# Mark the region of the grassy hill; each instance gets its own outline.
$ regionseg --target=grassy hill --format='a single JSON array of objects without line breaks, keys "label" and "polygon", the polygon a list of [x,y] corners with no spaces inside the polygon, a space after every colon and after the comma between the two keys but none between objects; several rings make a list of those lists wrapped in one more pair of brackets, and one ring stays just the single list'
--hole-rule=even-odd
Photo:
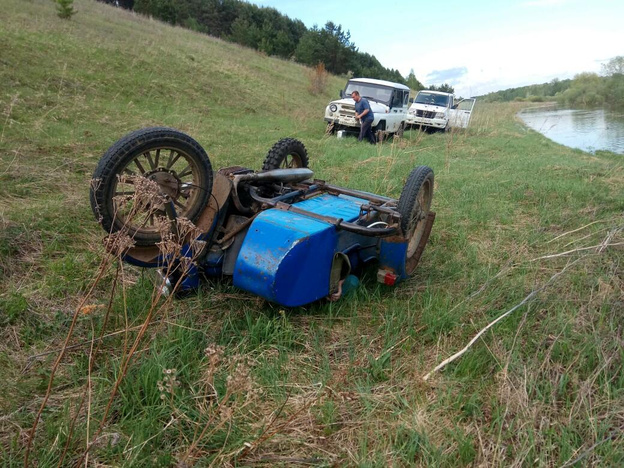
[{"label": "grassy hill", "polygon": [[[604,152],[593,155],[562,147],[523,127],[515,118],[520,104],[478,104],[468,131],[428,135],[411,130],[403,139],[374,146],[324,136],[323,108],[344,84],[344,78],[330,77],[325,95],[309,95],[309,69],[89,0],[76,0],[77,15],[69,22],[59,19],[50,0],[2,0],[0,11],[0,363],[0,458],[6,466],[23,466],[30,433],[54,371],[53,384],[28,456],[38,467],[77,464],[91,443],[87,463],[93,466],[382,466],[562,465],[568,463],[616,466],[624,463],[623,287],[624,163],[622,156]],[[103,235],[87,204],[90,178],[100,156],[116,140],[131,130],[152,125],[172,126],[190,134],[204,146],[216,168],[236,164],[259,168],[268,148],[281,137],[297,137],[306,144],[316,176],[350,187],[398,197],[408,173],[416,164],[429,164],[437,173],[433,206],[438,215],[429,245],[414,278],[391,289],[376,283],[373,268],[352,295],[336,303],[323,302],[287,311],[234,288],[227,281],[206,283],[197,296],[165,304],[152,319],[131,363],[124,369],[131,344],[145,323],[152,303],[153,276],[125,265],[104,265]],[[526,304],[485,333],[466,354],[424,382],[423,376],[470,341],[479,330],[529,297]],[[63,346],[71,347],[56,367],[55,360]]]}]

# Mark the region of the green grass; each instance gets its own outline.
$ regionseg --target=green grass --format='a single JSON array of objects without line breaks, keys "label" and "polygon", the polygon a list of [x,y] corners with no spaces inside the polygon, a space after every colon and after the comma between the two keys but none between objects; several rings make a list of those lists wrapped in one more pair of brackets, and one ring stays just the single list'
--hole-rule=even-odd
[{"label": "green grass", "polygon": [[[514,117],[523,104],[478,104],[469,130],[447,134],[406,133],[406,138],[374,147],[324,136],[323,108],[345,83],[343,78],[331,76],[326,94],[312,97],[307,91],[309,71],[301,66],[87,0],[75,0],[76,15],[69,21],[59,20],[49,0],[4,0],[0,14],[0,253],[0,377],[4,382],[0,403],[0,458],[5,466],[22,466],[28,437],[74,313],[95,280],[103,254],[102,233],[88,206],[89,179],[100,156],[114,141],[134,129],[152,125],[172,126],[190,134],[206,148],[216,168],[237,164],[259,169],[267,150],[281,137],[299,137],[307,146],[316,176],[340,185],[398,197],[411,168],[424,163],[435,169],[434,207],[437,217],[428,247],[413,278],[391,289],[376,283],[374,268],[365,272],[359,288],[336,304],[322,301],[300,309],[285,309],[244,293],[226,281],[205,283],[197,295],[167,304],[155,315],[113,400],[108,416],[89,454],[89,464],[108,466],[170,466],[191,455],[198,466],[289,466],[306,463],[321,466],[552,466],[582,458],[575,466],[624,464],[623,423],[622,327],[624,287],[622,245],[590,250],[610,235],[610,244],[622,244],[624,202],[624,158],[604,151],[594,155],[559,146],[523,126]],[[29,456],[41,466],[57,466],[67,443],[64,465],[76,464],[95,435],[129,350],[151,307],[154,275],[125,265],[116,284],[115,264],[103,273],[86,304],[96,306],[79,315],[66,357],[61,362]],[[466,354],[424,383],[422,376],[463,347],[478,331],[580,257],[553,285],[485,334]],[[97,354],[90,365],[91,338],[106,335]],[[166,369],[175,369],[176,386],[163,385]],[[568,255],[539,258],[568,251]]]}]

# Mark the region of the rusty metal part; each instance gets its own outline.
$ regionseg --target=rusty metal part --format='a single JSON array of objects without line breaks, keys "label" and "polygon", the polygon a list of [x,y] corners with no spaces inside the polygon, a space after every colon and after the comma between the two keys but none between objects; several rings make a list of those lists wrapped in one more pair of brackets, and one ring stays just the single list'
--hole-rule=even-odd
[{"label": "rusty metal part", "polygon": [[238,211],[245,214],[252,214],[254,211],[249,207],[244,206],[241,201],[238,194],[238,181],[237,176],[247,174],[254,173],[254,171],[250,169],[239,166],[230,166],[232,167],[223,168],[218,171],[218,173],[227,177],[232,181],[231,190],[232,200],[234,204]]},{"label": "rusty metal part", "polygon": [[348,256],[341,252],[336,252],[334,256],[332,263],[330,274],[329,295],[329,299],[332,301],[338,300],[342,294],[342,285],[351,271],[351,264]]},{"label": "rusty metal part", "polygon": [[251,169],[240,166],[233,166],[229,167],[223,168],[218,171],[218,173],[227,177],[230,178],[235,175],[240,174],[250,173],[254,171]]},{"label": "rusty metal part", "polygon": [[230,276],[234,274],[235,263],[243,243],[245,236],[244,228],[239,230],[237,226],[249,226],[248,219],[243,216],[233,215],[228,218],[226,229],[230,231],[236,231],[236,234],[231,243],[227,247],[223,247],[225,254],[222,266],[222,274]]},{"label": "rusty metal part", "polygon": [[292,198],[308,199],[321,193],[326,192],[332,193],[324,182],[315,179],[314,183],[319,181],[319,185],[307,182],[294,186],[303,188],[274,198],[269,198],[261,197],[253,186],[249,187],[251,197],[265,208],[270,207],[303,215],[326,222],[333,225],[338,229],[342,229],[362,235],[372,237],[387,237],[395,234],[398,229],[400,215],[394,210],[386,205],[393,203],[397,201],[389,198],[385,200],[378,199],[372,200],[375,196],[364,192],[348,191],[350,196],[356,196],[363,195],[368,198],[360,197],[370,201],[380,203],[380,205],[362,205],[361,212],[366,213],[377,211],[391,216],[396,223],[383,228],[376,228],[345,221],[341,218],[336,218],[317,214],[297,207],[283,201]]},{"label": "rusty metal part", "polygon": [[[426,246],[434,221],[435,221],[436,213],[431,210],[427,215],[423,232],[418,245],[413,255],[406,259],[406,271],[409,275],[414,271],[419,261]],[[406,240],[409,242],[409,239]]]},{"label": "rusty metal part", "polygon": [[258,190],[254,187],[250,185],[250,196],[256,201],[262,204],[269,206],[274,206],[278,202],[284,202],[292,198],[301,198],[311,192],[316,192],[316,186],[311,186],[307,189],[295,190],[273,198],[269,198],[263,197],[258,194]]},{"label": "rusty metal part", "polygon": [[276,169],[260,173],[252,172],[247,172],[240,174],[235,174],[231,176],[233,186],[232,193],[232,198],[237,210],[244,214],[250,215],[256,211],[252,206],[245,206],[241,200],[239,192],[239,187],[244,183],[250,190],[254,189],[252,183],[261,184],[282,183],[286,184],[302,182],[309,179],[314,175],[312,170],[305,168],[288,168],[286,169]]},{"label": "rusty metal part", "polygon": [[220,171],[214,174],[214,180],[212,190],[212,194],[207,205],[200,214],[195,226],[203,233],[207,233],[211,228],[219,210],[223,208],[227,202],[232,189],[232,182]]},{"label": "rusty metal part", "polygon": [[129,248],[123,255],[129,255],[135,259],[139,261],[147,264],[154,263],[157,259],[160,254],[160,250],[158,246],[137,246]]},{"label": "rusty metal part", "polygon": [[362,205],[361,210],[366,213],[367,212],[374,211],[390,215],[392,217],[397,219],[400,218],[400,214],[395,209],[385,206],[369,205]]},{"label": "rusty metal part", "polygon": [[182,182],[181,181],[174,172],[163,169],[159,169],[145,174],[144,177],[157,183],[162,193],[176,200],[181,193]]},{"label": "rusty metal part", "polygon": [[252,208],[248,206],[244,206],[241,201],[239,195],[238,185],[239,179],[234,178],[232,182],[232,190],[231,192],[233,201],[235,206],[239,212],[250,215],[257,211]]},{"label": "rusty metal part", "polygon": [[226,232],[226,235],[222,238],[216,241],[217,244],[222,245],[224,244],[237,234],[248,227],[253,221],[259,213],[257,213],[251,217],[245,222],[236,226],[231,230]]},{"label": "rusty metal part", "polygon": [[369,237],[386,237],[394,235],[398,231],[398,227],[394,226],[390,226],[383,228],[370,228],[366,226],[362,226],[354,223],[346,222],[341,222],[338,227],[347,231]]},{"label": "rusty metal part", "polygon": [[342,194],[359,198],[364,199],[368,201],[377,203],[382,205],[382,204],[390,202],[395,202],[396,200],[392,198],[373,194],[371,193],[354,190],[349,189],[328,184],[324,181],[315,179],[313,183],[319,186],[322,190],[326,190],[329,194]]},{"label": "rusty metal part", "polygon": [[166,197],[169,199],[165,202],[164,207],[166,213],[171,227],[171,230],[176,239],[180,238],[177,222],[178,217],[175,208],[173,199]]},{"label": "rusty metal part", "polygon": [[338,282],[338,287],[336,292],[332,293],[328,296],[329,301],[331,302],[335,302],[339,300],[341,298],[342,294],[342,287],[345,281],[344,279]]},{"label": "rusty metal part", "polygon": [[384,228],[370,228],[353,223],[344,221],[342,218],[336,218],[322,215],[304,210],[289,204],[281,202],[277,202],[274,207],[274,208],[299,214],[316,219],[334,225],[338,229],[342,229],[369,237],[385,237],[390,236],[396,233],[398,229],[396,226],[391,226]]}]

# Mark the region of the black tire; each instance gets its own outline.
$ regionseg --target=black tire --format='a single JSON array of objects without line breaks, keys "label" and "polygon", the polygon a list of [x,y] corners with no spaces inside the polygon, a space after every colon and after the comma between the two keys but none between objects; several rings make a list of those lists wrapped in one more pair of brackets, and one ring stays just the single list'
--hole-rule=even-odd
[{"label": "black tire", "polygon": [[266,156],[262,168],[263,171],[271,170],[281,168],[307,168],[309,161],[306,148],[303,143],[296,139],[290,138],[283,138],[273,145]]},{"label": "black tire", "polygon": [[400,138],[401,138],[404,136],[405,126],[405,122],[401,122],[399,127],[397,131],[395,132],[394,136]]},{"label": "black tire", "polygon": [[[135,131],[123,137],[109,148],[99,162],[94,173],[90,196],[91,206],[95,216],[105,230],[110,233],[125,229],[138,246],[153,245],[161,240],[157,219],[161,216],[166,216],[165,206],[169,200],[173,201],[177,216],[195,221],[207,203],[212,189],[213,177],[211,163],[204,149],[190,136],[171,128],[153,127]],[[156,182],[159,195],[150,194],[149,187],[156,188],[153,184],[148,183],[147,195],[142,195],[144,184],[135,184],[143,178]]]},{"label": "black tire", "polygon": [[415,255],[425,228],[427,216],[430,210],[433,195],[434,181],[434,174],[432,169],[427,166],[417,166],[410,174],[402,191],[399,199],[397,208],[401,216],[401,228],[408,241],[408,247],[406,255],[406,273],[411,274],[415,269],[418,259]]},{"label": "black tire", "polygon": [[331,122],[327,123],[325,134],[328,135],[332,135],[334,134],[336,130],[335,128],[335,124]]},{"label": "black tire", "polygon": [[385,121],[381,121],[373,128],[373,132],[377,143],[381,143],[385,140],[387,136],[386,129],[386,123]]}]

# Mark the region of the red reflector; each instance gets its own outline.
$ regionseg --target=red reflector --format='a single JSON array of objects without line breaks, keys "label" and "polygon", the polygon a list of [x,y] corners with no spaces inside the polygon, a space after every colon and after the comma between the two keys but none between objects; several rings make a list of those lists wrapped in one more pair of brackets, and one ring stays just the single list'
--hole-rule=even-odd
[{"label": "red reflector", "polygon": [[391,286],[395,285],[397,277],[395,274],[388,272],[384,277],[384,284],[390,286]]}]

